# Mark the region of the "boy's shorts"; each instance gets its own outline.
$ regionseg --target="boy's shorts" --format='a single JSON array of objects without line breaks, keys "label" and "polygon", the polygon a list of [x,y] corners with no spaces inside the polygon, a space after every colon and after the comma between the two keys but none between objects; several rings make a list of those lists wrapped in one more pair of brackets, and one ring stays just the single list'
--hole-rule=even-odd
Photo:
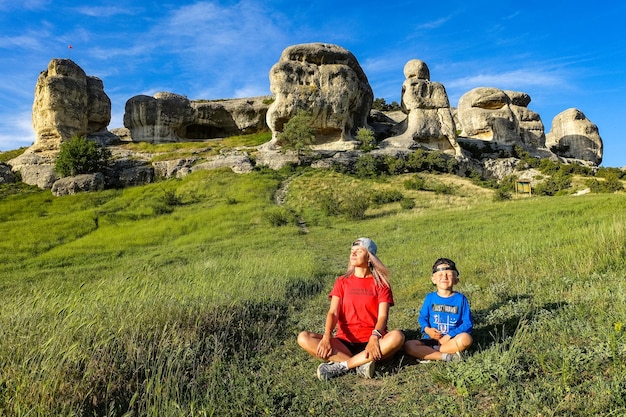
[{"label": "boy's shorts", "polygon": [[428,338],[429,339],[419,339],[420,342],[425,345],[430,347],[434,347],[439,345],[438,341],[437,340]]}]

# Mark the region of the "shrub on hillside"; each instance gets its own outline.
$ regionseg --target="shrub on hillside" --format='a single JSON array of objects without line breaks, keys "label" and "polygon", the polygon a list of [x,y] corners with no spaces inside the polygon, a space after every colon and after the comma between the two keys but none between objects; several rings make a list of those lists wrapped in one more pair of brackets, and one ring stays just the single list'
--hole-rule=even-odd
[{"label": "shrub on hillside", "polygon": [[414,199],[406,197],[400,201],[400,205],[402,209],[406,210],[410,210],[414,208],[416,204]]},{"label": "shrub on hillside", "polygon": [[84,137],[73,137],[68,141],[61,143],[60,149],[55,162],[55,171],[63,177],[100,172],[101,172],[108,166],[111,156],[111,151],[95,142],[89,141]]},{"label": "shrub on hillside", "polygon": [[289,225],[289,224],[296,225],[298,224],[298,217],[296,213],[292,210],[282,207],[277,207],[264,212],[265,219],[271,226],[275,227],[279,227]]},{"label": "shrub on hillside", "polygon": [[357,131],[357,140],[360,142],[359,149],[366,152],[373,150],[376,146],[376,142],[374,134],[372,130],[365,128],[359,128]]},{"label": "shrub on hillside", "polygon": [[312,116],[307,112],[303,110],[299,110],[296,115],[289,120],[284,126],[283,131],[278,136],[277,144],[286,150],[294,150],[299,153],[310,149],[310,145],[314,144],[315,140],[315,130],[312,126]]},{"label": "shrub on hillside", "polygon": [[563,194],[571,185],[571,175],[568,175],[557,172],[556,174],[551,177],[540,183],[535,187],[534,191],[536,195],[553,196],[557,195],[557,193]]},{"label": "shrub on hillside", "polygon": [[404,198],[403,194],[398,190],[393,189],[391,190],[387,190],[377,191],[372,194],[371,200],[373,204],[380,205],[387,204],[400,201]]}]

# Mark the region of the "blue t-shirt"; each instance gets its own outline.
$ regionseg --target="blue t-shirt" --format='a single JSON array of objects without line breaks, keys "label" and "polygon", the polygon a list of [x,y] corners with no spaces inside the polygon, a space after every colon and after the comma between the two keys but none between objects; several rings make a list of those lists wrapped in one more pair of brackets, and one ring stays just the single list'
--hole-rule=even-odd
[{"label": "blue t-shirt", "polygon": [[455,292],[449,297],[441,297],[435,292],[431,292],[426,295],[420,312],[418,321],[423,333],[422,337],[427,339],[431,337],[423,331],[425,327],[437,328],[442,334],[452,337],[464,332],[471,333],[473,326],[473,322],[469,302],[465,295]]}]

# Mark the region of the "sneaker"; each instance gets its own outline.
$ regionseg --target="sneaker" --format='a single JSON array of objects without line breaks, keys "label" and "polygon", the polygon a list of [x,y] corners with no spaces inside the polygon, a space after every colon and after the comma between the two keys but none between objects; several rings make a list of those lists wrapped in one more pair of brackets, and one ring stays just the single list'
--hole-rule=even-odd
[{"label": "sneaker", "polygon": [[317,375],[318,379],[324,381],[346,374],[349,370],[340,363],[336,362],[329,362],[327,363],[323,363],[318,366],[317,371]]},{"label": "sneaker", "polygon": [[430,363],[433,361],[431,360],[421,359],[417,361],[419,362],[417,363],[424,364]]},{"label": "sneaker", "polygon": [[463,357],[461,353],[459,352],[457,352],[453,354],[447,354],[447,358],[445,359],[444,360],[448,362],[456,362],[463,361]]},{"label": "sneaker", "polygon": [[366,379],[371,379],[374,377],[375,371],[375,363],[372,361],[365,364],[361,365],[356,368],[356,371],[357,375],[362,377]]}]

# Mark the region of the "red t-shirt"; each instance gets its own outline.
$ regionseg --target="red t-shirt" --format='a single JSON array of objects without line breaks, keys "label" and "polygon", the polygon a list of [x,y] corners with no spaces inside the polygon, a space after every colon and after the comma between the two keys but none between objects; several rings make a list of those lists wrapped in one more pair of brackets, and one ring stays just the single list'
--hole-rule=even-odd
[{"label": "red t-shirt", "polygon": [[336,296],[340,298],[336,337],[352,343],[364,343],[368,341],[375,327],[378,316],[378,307],[380,303],[387,302],[391,307],[394,303],[390,287],[377,286],[373,277],[361,278],[352,275],[346,278],[338,277],[328,297]]}]

